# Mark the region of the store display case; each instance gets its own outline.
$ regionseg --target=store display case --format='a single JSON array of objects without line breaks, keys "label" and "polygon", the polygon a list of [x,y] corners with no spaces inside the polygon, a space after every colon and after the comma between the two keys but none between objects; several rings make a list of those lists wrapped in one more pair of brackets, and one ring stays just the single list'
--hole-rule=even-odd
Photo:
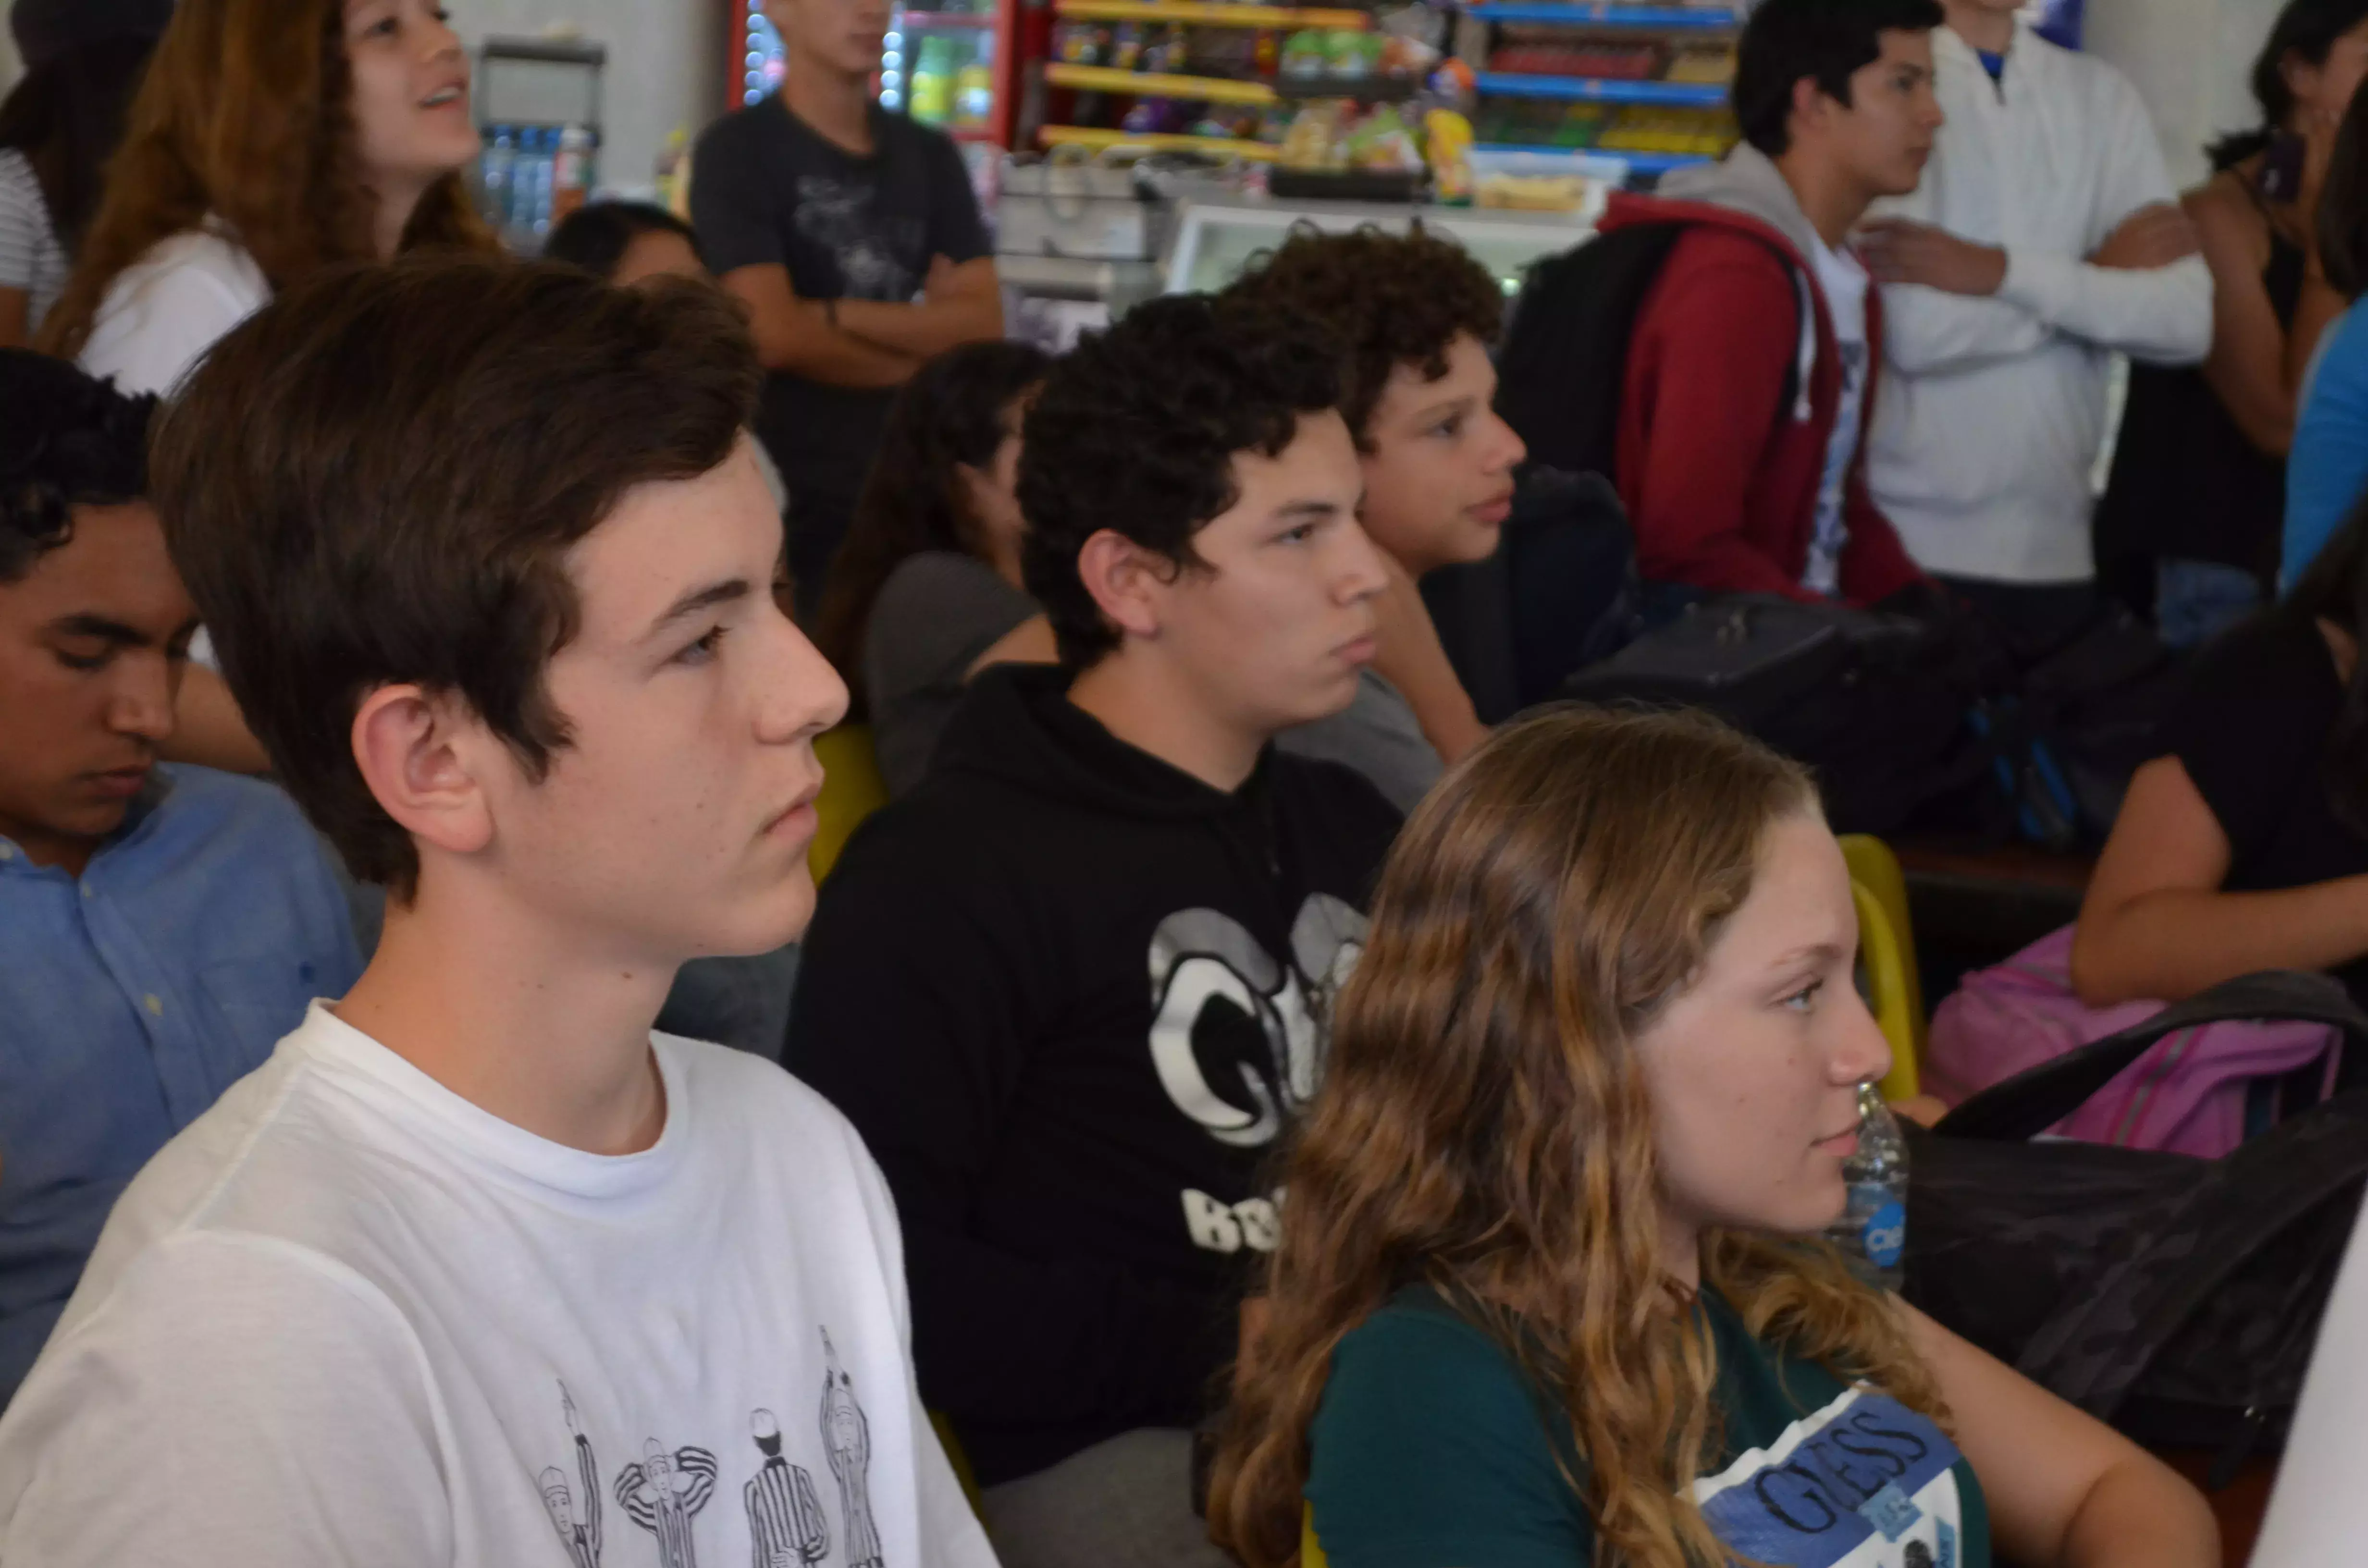
[{"label": "store display case", "polygon": [[1588,237],[1602,209],[1606,187],[1593,185],[1587,201],[1577,212],[1563,213],[1326,201],[1292,202],[1244,195],[1212,181],[1179,187],[1163,269],[1165,288],[1170,292],[1222,290],[1242,272],[1253,256],[1279,245],[1295,225],[1306,223],[1326,232],[1351,232],[1365,225],[1400,233],[1417,222],[1462,244],[1497,278],[1508,298],[1517,292],[1530,266],[1542,257],[1569,249]]}]

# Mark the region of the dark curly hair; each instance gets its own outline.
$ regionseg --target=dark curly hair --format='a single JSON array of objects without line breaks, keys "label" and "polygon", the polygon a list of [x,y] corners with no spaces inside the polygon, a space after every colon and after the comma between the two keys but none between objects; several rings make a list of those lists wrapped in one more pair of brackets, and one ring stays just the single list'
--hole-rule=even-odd
[{"label": "dark curly hair", "polygon": [[850,690],[850,720],[860,720],[869,709],[863,672],[863,648],[873,607],[888,577],[907,558],[928,551],[953,552],[985,561],[988,552],[959,473],[962,465],[983,471],[992,464],[1006,435],[1005,416],[1013,404],[1042,381],[1053,361],[1043,351],[1021,342],[988,341],[957,347],[922,365],[896,396],[852,522],[825,580],[814,632],[815,645],[839,672]]},{"label": "dark curly hair", "polygon": [[1397,235],[1369,227],[1347,233],[1325,233],[1306,225],[1295,230],[1280,248],[1253,260],[1250,269],[1224,292],[1225,302],[1310,319],[1335,338],[1345,357],[1342,412],[1360,449],[1371,450],[1368,424],[1393,371],[1402,364],[1417,364],[1429,381],[1446,375],[1448,351],[1459,335],[1468,334],[1486,346],[1494,346],[1503,327],[1504,296],[1498,281],[1455,240],[1434,235],[1417,222],[1410,233]]},{"label": "dark curly hair", "polygon": [[1240,495],[1232,460],[1245,451],[1278,457],[1292,442],[1302,416],[1338,408],[1342,389],[1338,358],[1328,336],[1301,318],[1220,306],[1207,296],[1178,296],[1147,302],[1054,364],[1025,421],[1018,496],[1030,528],[1021,551],[1025,586],[1046,610],[1064,667],[1084,669],[1118,646],[1120,639],[1083,585],[1076,563],[1087,540],[1106,528],[1172,562],[1178,570],[1205,569],[1191,542],[1199,529],[1232,507]]},{"label": "dark curly hair", "polygon": [[64,362],[21,349],[0,349],[0,585],[22,579],[40,557],[70,541],[74,506],[123,505],[147,494],[147,437],[156,398],[129,398]]}]

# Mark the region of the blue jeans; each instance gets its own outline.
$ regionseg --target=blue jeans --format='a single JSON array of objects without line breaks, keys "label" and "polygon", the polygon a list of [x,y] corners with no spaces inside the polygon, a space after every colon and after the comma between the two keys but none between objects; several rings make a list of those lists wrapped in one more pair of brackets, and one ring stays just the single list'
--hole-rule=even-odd
[{"label": "blue jeans", "polygon": [[2166,557],[2158,561],[2155,616],[2158,634],[2167,645],[2186,650],[2211,641],[2261,606],[2263,589],[2252,573],[2218,562]]}]

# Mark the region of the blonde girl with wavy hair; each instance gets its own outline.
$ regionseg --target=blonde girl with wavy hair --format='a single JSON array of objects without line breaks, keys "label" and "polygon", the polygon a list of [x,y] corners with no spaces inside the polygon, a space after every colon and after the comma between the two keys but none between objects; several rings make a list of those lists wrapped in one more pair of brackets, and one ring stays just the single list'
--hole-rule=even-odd
[{"label": "blonde girl with wavy hair", "polygon": [[1992,1546],[2024,1568],[2208,1568],[2219,1561],[2214,1524],[2201,1497],[2158,1461],[1902,1303],[1859,1285],[1813,1235],[1841,1212],[1860,1085],[1887,1070],[1888,1049],[1852,984],[1857,930],[1847,869],[1804,771],[1708,719],[1562,709],[1509,726],[1452,771],[1410,820],[1385,866],[1367,949],[1338,1010],[1326,1080],[1288,1163],[1285,1221],[1259,1333],[1248,1339],[1212,1481],[1212,1533],[1252,1568],[1294,1562],[1306,1511],[1334,1568],[1707,1568],[1733,1562],[1808,1568],[1988,1568]]}]

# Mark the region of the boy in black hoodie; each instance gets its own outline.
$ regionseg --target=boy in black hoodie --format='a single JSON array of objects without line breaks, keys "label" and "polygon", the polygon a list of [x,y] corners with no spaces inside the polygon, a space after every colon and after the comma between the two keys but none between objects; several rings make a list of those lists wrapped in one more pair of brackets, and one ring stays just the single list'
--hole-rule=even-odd
[{"label": "boy in black hoodie", "polygon": [[1375,790],[1344,767],[1276,754],[1275,733],[1346,707],[1371,656],[1384,570],[1355,518],[1362,483],[1331,347],[1303,325],[1179,297],[1145,305],[1058,364],[1027,418],[1019,494],[1030,524],[1023,573],[1054,628],[1062,665],[985,671],[946,733],[928,782],[865,824],[829,881],[810,934],[789,1037],[788,1065],[851,1117],[888,1176],[905,1226],[924,1399],[951,1416],[985,1489],[988,1521],[1005,1564],[1223,1562],[1190,1507],[1190,1434],[1231,1350],[1243,1270],[1275,1242],[1276,1196],[1259,1181],[1262,1157],[1317,1080],[1331,999],[1361,950],[1364,906],[1397,818]]}]

